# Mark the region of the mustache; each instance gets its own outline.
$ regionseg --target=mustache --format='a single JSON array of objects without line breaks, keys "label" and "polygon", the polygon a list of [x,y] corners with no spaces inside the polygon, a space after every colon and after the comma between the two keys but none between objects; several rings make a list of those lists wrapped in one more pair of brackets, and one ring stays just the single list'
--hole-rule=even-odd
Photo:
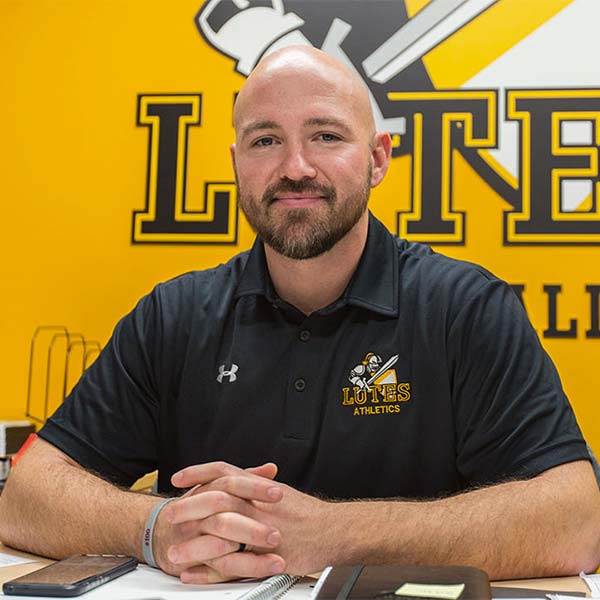
[{"label": "mustache", "polygon": [[263,194],[263,201],[272,204],[277,198],[279,194],[287,192],[299,194],[302,193],[311,193],[323,196],[328,200],[335,199],[336,195],[335,189],[331,186],[320,184],[310,179],[295,180],[287,179],[283,180],[268,187]]}]

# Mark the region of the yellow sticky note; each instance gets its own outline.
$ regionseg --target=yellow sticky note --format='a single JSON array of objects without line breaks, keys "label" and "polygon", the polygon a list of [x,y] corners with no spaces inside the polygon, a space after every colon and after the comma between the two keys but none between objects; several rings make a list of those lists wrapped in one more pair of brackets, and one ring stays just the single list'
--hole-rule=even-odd
[{"label": "yellow sticky note", "polygon": [[424,598],[448,600],[456,600],[461,596],[466,584],[425,584],[405,583],[395,591],[395,594],[401,596],[408,596],[418,598]]}]

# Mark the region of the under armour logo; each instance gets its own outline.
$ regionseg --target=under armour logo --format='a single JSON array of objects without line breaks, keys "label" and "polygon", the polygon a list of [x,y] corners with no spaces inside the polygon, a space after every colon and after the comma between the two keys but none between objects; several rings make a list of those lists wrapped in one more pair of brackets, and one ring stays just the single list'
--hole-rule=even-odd
[{"label": "under armour logo", "polygon": [[217,377],[217,382],[222,383],[224,377],[229,377],[229,383],[236,381],[237,377],[236,373],[237,373],[239,367],[233,362],[230,370],[226,370],[224,364],[219,366],[219,374]]}]

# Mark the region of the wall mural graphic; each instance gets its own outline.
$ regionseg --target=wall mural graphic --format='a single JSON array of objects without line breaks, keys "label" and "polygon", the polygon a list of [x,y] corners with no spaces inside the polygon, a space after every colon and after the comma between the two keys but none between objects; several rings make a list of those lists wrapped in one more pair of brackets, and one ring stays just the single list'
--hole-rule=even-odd
[{"label": "wall mural graphic", "polygon": [[[237,206],[236,186],[227,147],[235,140],[232,121],[234,99],[251,70],[264,55],[286,45],[303,44],[323,49],[356,71],[369,88],[377,126],[393,134],[393,157],[386,180],[371,193],[370,209],[391,231],[457,258],[478,262],[512,284],[546,348],[555,362],[584,431],[596,453],[600,453],[600,413],[592,390],[600,386],[600,170],[600,72],[595,58],[600,55],[599,0],[186,0],[167,6],[159,0],[133,0],[118,7],[112,3],[39,0],[34,8],[8,3],[0,7],[6,27],[2,42],[5,59],[3,114],[2,160],[6,230],[1,240],[4,262],[3,360],[5,395],[2,418],[23,418],[26,409],[30,338],[39,323],[65,323],[105,346],[116,322],[155,284],[189,270],[213,267],[250,246],[255,236]],[[224,365],[223,386],[231,376],[231,365]]]}]

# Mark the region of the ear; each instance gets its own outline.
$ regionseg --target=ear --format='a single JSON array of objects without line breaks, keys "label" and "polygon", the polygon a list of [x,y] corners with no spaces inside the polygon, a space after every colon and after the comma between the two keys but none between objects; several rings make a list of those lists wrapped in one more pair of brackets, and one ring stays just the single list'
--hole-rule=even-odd
[{"label": "ear", "polygon": [[383,179],[387,171],[391,157],[392,143],[389,133],[385,132],[377,132],[373,138],[372,150],[371,152],[372,166],[371,187],[377,186]]},{"label": "ear", "polygon": [[236,149],[235,142],[230,145],[230,154],[234,171],[235,174],[236,172],[235,151]]}]

